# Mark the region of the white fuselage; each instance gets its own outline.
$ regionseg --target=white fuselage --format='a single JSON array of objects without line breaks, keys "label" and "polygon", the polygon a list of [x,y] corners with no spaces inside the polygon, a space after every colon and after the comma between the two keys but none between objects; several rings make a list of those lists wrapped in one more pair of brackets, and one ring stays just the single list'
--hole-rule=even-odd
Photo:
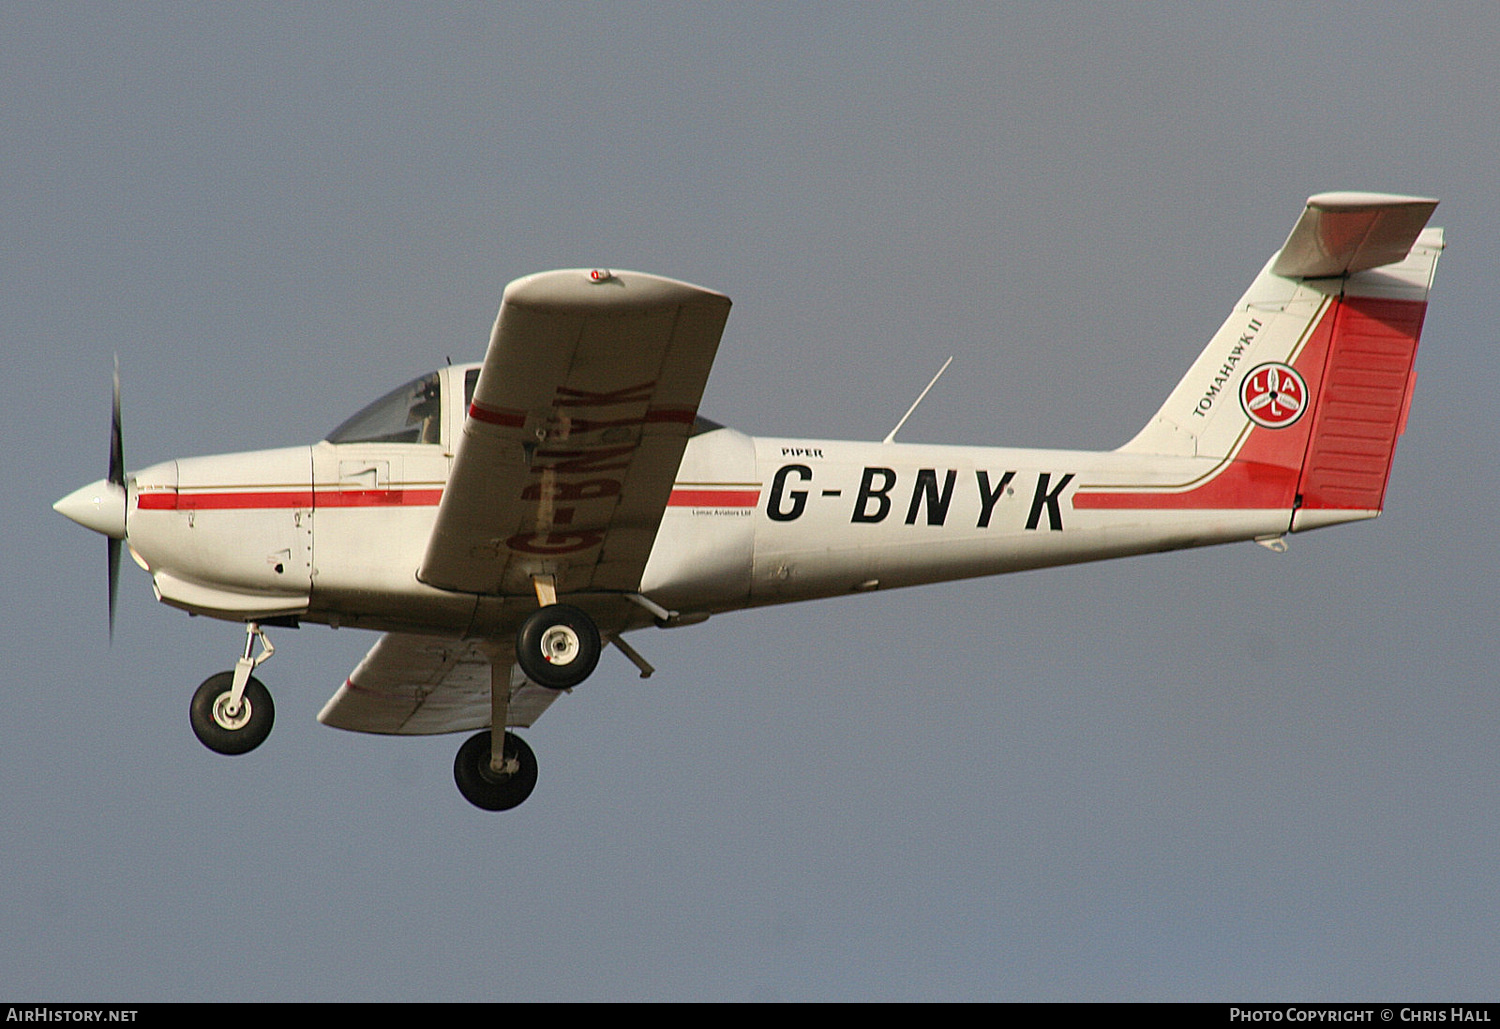
[{"label": "white fuselage", "polygon": [[[1261,508],[1098,506],[1087,498],[1116,486],[1158,490],[1163,497],[1225,466],[1211,459],[1130,454],[760,438],[707,426],[690,439],[639,588],[641,596],[686,620],[734,609],[1283,534],[1291,528],[1295,475]],[[130,482],[127,522],[130,549],[150,572],[160,600],[193,612],[237,621],[285,618],[374,629],[465,636],[505,632],[536,605],[532,597],[488,597],[434,589],[416,577],[450,469],[465,366],[439,372],[448,398],[439,443],[332,443],[164,462],[135,473]],[[646,608],[594,598],[603,631],[616,633],[651,623]],[[595,490],[603,472],[585,472]],[[1369,516],[1345,511],[1337,520]]]}]

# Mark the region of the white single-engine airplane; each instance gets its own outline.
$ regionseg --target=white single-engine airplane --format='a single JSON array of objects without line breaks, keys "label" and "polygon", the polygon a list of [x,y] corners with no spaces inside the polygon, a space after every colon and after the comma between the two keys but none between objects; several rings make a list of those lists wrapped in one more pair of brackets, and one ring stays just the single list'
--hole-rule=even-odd
[{"label": "white single-engine airplane", "polygon": [[1377,516],[1412,391],[1414,358],[1443,231],[1425,228],[1437,201],[1384,194],[1332,193],[1311,197],[1293,231],[1153,418],[1131,441],[1109,453],[909,444],[751,437],[698,417],[698,407],[731,303],[726,297],[685,283],[632,272],[554,271],[523,278],[507,287],[483,363],[445,367],[388,393],[311,446],[176,460],[124,473],[116,372],[109,476],[58,501],[57,511],[108,538],[111,627],[121,541],[149,573],[158,599],[183,610],[246,625],[244,649],[233,669],[206,679],[191,701],[191,725],[204,745],[223,754],[244,754],[264,741],[273,724],[272,696],[250,672],[273,654],[264,628],[315,622],[384,632],[318,716],[325,725],[369,733],[430,734],[482,729],[459,748],[454,775],[464,798],[486,810],[519,806],[536,784],[533,752],[506,727],[529,727],[561,692],[583,683],[610,642],[647,676],[652,668],[623,637],[637,628],[682,626],[742,608],[1250,539],[1281,550],[1284,534]]}]

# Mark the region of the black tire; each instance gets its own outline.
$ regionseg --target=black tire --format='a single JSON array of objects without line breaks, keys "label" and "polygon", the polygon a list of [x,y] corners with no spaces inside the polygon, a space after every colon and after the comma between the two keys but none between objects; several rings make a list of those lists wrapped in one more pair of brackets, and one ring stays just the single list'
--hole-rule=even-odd
[{"label": "black tire", "polygon": [[271,695],[264,685],[253,676],[248,679],[241,701],[246,710],[236,718],[226,717],[222,707],[232,690],[233,673],[225,671],[212,676],[203,682],[195,693],[190,706],[190,723],[197,738],[209,749],[224,755],[237,755],[247,753],[263,743],[271,731],[274,720],[274,706]]},{"label": "black tire", "polygon": [[536,785],[538,770],[535,755],[524,740],[510,733],[504,735],[506,756],[519,761],[519,767],[512,773],[498,776],[490,770],[492,732],[487,729],[467,739],[458,751],[454,765],[454,778],[460,792],[472,805],[488,811],[502,811],[517,807],[528,798]]},{"label": "black tire", "polygon": [[583,682],[597,666],[601,648],[600,635],[591,618],[578,608],[563,604],[552,604],[534,611],[521,625],[517,635],[516,659],[527,676],[534,682],[552,689],[569,689]]}]

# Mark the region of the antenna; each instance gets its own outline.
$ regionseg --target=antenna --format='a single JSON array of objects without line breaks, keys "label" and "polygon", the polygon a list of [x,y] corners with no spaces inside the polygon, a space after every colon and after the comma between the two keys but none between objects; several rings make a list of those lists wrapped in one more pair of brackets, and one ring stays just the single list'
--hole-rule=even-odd
[{"label": "antenna", "polygon": [[908,419],[952,362],[954,357],[950,356],[943,365],[891,431],[882,441],[883,445],[893,443],[896,434]]}]

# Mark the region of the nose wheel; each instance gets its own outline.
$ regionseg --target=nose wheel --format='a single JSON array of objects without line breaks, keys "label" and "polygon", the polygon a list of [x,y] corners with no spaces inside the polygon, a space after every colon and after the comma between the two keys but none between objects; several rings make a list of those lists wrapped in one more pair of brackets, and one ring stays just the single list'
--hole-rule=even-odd
[{"label": "nose wheel", "polygon": [[206,679],[195,692],[190,708],[190,722],[195,735],[209,749],[224,755],[244,754],[258,747],[269,736],[274,720],[274,706],[270,693],[260,681],[253,677],[248,678],[237,704],[233,697],[234,672],[221,672]]},{"label": "nose wheel", "polygon": [[[195,693],[190,706],[190,723],[197,738],[209,749],[224,755],[244,754],[256,748],[268,737],[274,723],[274,706],[270,693],[262,683],[251,675],[251,671],[273,655],[274,649],[258,624],[251,621],[246,628],[247,636],[243,655],[237,662],[234,670],[215,674],[203,682]],[[258,639],[263,647],[260,655],[252,656],[254,643]]]}]

